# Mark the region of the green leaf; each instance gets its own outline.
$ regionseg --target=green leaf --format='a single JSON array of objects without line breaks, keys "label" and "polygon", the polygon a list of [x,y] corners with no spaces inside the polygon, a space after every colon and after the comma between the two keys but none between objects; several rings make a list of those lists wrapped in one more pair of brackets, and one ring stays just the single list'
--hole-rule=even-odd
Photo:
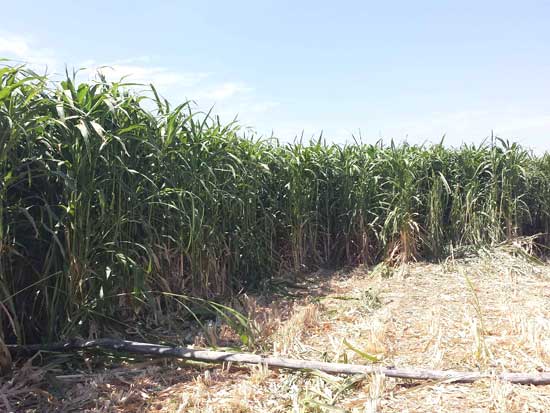
[{"label": "green leaf", "polygon": [[377,357],[360,350],[357,348],[353,346],[345,339],[343,339],[343,344],[348,348],[363,358],[369,361],[374,362],[378,362],[380,361]]}]

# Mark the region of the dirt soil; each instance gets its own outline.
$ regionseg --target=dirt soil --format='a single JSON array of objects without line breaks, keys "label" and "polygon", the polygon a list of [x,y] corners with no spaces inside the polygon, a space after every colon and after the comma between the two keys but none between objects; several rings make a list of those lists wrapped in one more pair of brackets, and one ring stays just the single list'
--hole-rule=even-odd
[{"label": "dirt soil", "polygon": [[[255,352],[306,359],[365,364],[376,363],[395,366],[487,372],[493,374],[506,371],[521,372],[550,371],[550,266],[501,250],[469,258],[451,259],[439,264],[415,263],[393,269],[381,265],[373,269],[357,268],[348,272],[321,271],[302,281],[297,298],[282,298],[267,304],[258,297],[245,297],[241,302],[258,331]],[[262,366],[208,365],[169,360],[149,360],[99,372],[90,371],[74,375],[48,373],[32,378],[37,372],[30,367],[24,374],[28,381],[35,380],[37,389],[45,389],[39,383],[49,379],[46,402],[29,411],[154,412],[514,412],[550,412],[550,386],[511,385],[491,377],[469,385],[443,382],[421,382],[387,378],[382,375],[349,377],[271,369]],[[226,327],[214,328],[205,337],[197,339],[197,345],[222,339]],[[15,381],[0,386],[0,408],[10,402],[10,392],[15,387]],[[57,397],[51,390],[52,379],[62,389]]]}]

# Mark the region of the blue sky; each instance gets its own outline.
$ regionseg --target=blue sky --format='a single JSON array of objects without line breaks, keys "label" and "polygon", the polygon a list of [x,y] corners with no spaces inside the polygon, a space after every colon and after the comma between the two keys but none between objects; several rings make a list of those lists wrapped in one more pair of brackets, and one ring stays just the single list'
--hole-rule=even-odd
[{"label": "blue sky", "polygon": [[215,111],[228,120],[237,114],[243,125],[252,127],[264,135],[272,133],[287,141],[304,131],[306,137],[318,135],[322,129],[327,140],[343,142],[360,133],[364,142],[373,142],[381,138],[413,142],[438,141],[446,133],[446,143],[480,142],[494,130],[496,135],[519,142],[538,151],[550,149],[550,1],[387,1],[203,1],[121,1],[22,1],[3,4],[3,17],[0,29],[0,55],[30,62],[36,67],[48,66],[50,71],[60,72],[65,65],[89,68],[88,74],[98,66],[109,65],[104,71],[113,80],[127,73],[137,81],[155,83],[163,94],[175,104],[191,97],[204,109],[215,104]]}]

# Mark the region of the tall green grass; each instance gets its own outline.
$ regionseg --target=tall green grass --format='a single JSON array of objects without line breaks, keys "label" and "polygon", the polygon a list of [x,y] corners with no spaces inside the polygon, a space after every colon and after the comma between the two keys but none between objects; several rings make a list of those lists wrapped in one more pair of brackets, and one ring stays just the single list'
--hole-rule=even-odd
[{"label": "tall green grass", "polygon": [[481,145],[460,147],[366,144],[338,145],[322,142],[280,144],[275,140],[248,139],[236,124],[225,125],[212,115],[196,112],[189,102],[173,108],[151,88],[149,92],[131,93],[122,83],[111,83],[99,75],[97,81],[79,84],[73,75],[54,82],[23,67],[5,66],[0,69],[0,316],[5,340],[13,342],[49,340],[72,333],[88,334],[109,323],[133,320],[146,310],[161,313],[174,311],[169,294],[217,299],[245,287],[255,287],[285,271],[303,271],[319,266],[343,266],[387,260],[394,264],[421,258],[445,257],[448,246],[493,244],[519,235],[541,234],[539,241],[548,245],[550,226],[550,155],[536,156],[522,147],[495,138]]}]

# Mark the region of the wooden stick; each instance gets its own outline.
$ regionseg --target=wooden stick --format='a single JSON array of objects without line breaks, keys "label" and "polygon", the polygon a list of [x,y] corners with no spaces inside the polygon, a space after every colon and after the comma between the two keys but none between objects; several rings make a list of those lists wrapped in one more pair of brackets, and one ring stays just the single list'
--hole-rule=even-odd
[{"label": "wooden stick", "polygon": [[[399,368],[370,365],[358,365],[294,359],[259,355],[248,353],[242,353],[192,349],[184,347],[176,347],[108,338],[92,340],[84,340],[76,339],[66,342],[62,342],[45,345],[31,345],[27,346],[7,345],[11,352],[18,353],[27,353],[39,351],[61,351],[65,352],[93,348],[99,348],[145,355],[167,357],[216,363],[222,363],[227,362],[263,365],[280,368],[304,370],[319,370],[327,373],[351,375],[358,374],[382,374],[388,377],[418,380],[442,380],[447,383],[452,382],[470,383],[485,378],[491,377],[490,373],[476,372],[465,372],[450,370],[443,371],[437,370]],[[520,384],[545,385],[550,384],[550,372],[542,373],[503,373],[496,375],[499,379],[513,383]]]}]

